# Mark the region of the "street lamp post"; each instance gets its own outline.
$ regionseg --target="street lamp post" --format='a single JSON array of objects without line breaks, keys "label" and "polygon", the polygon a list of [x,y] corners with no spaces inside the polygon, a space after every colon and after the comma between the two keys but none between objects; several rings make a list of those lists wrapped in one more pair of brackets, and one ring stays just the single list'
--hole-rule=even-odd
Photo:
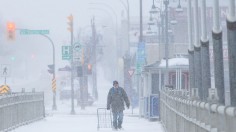
[{"label": "street lamp post", "polygon": [[165,85],[168,85],[169,83],[169,74],[168,76],[169,72],[168,74],[169,70],[169,44],[168,40],[169,38],[168,34],[169,36],[168,31],[168,10],[169,0],[165,0],[164,2],[165,6],[165,56],[166,62],[165,77]]},{"label": "street lamp post", "polygon": [[[56,75],[55,74],[56,70],[55,72],[55,47],[53,42],[51,38],[48,36],[44,34],[39,34],[41,35],[48,39],[52,45],[53,51],[53,80],[54,80]],[[53,104],[52,108],[53,110],[57,110],[56,99],[56,90],[54,90],[53,93]]]},{"label": "street lamp post", "polygon": [[161,40],[162,38],[161,31],[161,27],[163,30],[162,24],[161,26],[161,21],[163,21],[161,18],[161,20],[154,18],[151,17],[153,16],[150,16],[150,20],[148,24],[149,26],[149,28],[148,29],[150,33],[154,33],[156,32],[151,32],[151,27],[150,26],[155,25],[155,22],[153,22],[153,18],[154,19],[156,20],[156,24],[158,29],[158,36],[159,50],[159,59],[158,57],[159,61],[161,59],[160,50],[161,52],[160,48],[161,49],[160,47],[162,42]]},{"label": "street lamp post", "polygon": [[[55,70],[55,66],[56,68],[55,63],[55,46],[51,38],[48,36],[44,34],[38,34],[44,37],[49,40],[52,46],[53,54],[52,53],[53,57],[53,80],[55,80],[56,75]],[[52,110],[57,110],[56,99],[56,90],[54,90],[53,93],[53,103]],[[20,31],[22,30],[26,30],[28,29],[17,28],[16,30]],[[5,81],[6,83],[6,80]]]},{"label": "street lamp post", "polygon": [[120,0],[126,10],[127,18],[127,24],[128,28],[127,28],[128,42],[128,54],[130,57],[130,38],[129,34],[130,28],[130,13],[129,4],[129,0],[126,0],[127,5],[125,5],[125,3],[121,0]]}]

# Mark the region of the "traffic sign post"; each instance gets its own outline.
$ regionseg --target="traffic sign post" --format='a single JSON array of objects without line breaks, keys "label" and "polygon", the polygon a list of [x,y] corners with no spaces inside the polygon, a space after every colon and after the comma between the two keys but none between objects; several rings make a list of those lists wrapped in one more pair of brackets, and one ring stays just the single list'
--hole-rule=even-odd
[{"label": "traffic sign post", "polygon": [[70,60],[71,58],[71,46],[62,46],[62,60]]}]

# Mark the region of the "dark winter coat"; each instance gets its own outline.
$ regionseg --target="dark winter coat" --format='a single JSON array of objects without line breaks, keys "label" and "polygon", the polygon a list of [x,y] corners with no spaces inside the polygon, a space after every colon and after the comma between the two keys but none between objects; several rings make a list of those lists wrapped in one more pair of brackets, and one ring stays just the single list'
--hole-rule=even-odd
[{"label": "dark winter coat", "polygon": [[107,98],[107,108],[111,108],[112,109],[112,113],[113,112],[123,111],[125,109],[124,106],[124,102],[125,102],[127,107],[129,108],[130,104],[130,102],[126,93],[124,89],[120,87],[116,88],[112,87],[109,91]]}]

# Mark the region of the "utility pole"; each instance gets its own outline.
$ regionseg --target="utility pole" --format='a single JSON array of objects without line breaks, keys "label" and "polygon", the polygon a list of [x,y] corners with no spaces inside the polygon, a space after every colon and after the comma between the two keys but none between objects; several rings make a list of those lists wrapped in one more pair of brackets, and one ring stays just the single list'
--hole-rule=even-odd
[{"label": "utility pole", "polygon": [[[139,43],[140,45],[143,41],[143,22],[142,18],[143,20],[142,15],[142,0],[140,0],[140,33],[138,46],[139,48]],[[138,89],[139,92],[139,94],[140,96],[142,92],[141,92],[143,88],[141,86],[139,82],[141,81],[141,76],[138,72],[137,77],[137,82],[136,80]],[[139,104],[141,104],[141,99],[139,99]],[[138,70],[138,66],[136,70],[137,72]],[[136,62],[137,64],[140,62]]]},{"label": "utility pole", "polygon": [[70,27],[69,26],[69,30],[71,34],[71,114],[73,115],[75,114],[74,105],[74,70],[73,57],[74,51],[73,53],[74,48],[73,39],[73,16],[71,15],[67,18],[69,19],[69,23],[68,23]]},{"label": "utility pole", "polygon": [[164,2],[165,6],[165,56],[166,62],[165,77],[165,85],[168,85],[169,83],[169,44],[168,39],[169,41],[168,26],[168,8],[169,0],[165,0]]},{"label": "utility pole", "polygon": [[143,42],[143,17],[142,14],[143,16],[142,11],[142,0],[140,0],[140,33],[139,42]]},{"label": "utility pole", "polygon": [[93,43],[92,47],[93,47],[92,49],[93,53],[92,51],[93,56],[92,61],[93,66],[92,71],[93,69],[92,75],[93,85],[93,89],[92,93],[93,91],[93,95],[97,101],[98,97],[97,84],[97,77],[96,62],[96,57],[97,59],[96,55],[96,51],[97,41],[98,41],[96,33],[95,22],[94,17],[91,21],[92,31],[92,45]]}]

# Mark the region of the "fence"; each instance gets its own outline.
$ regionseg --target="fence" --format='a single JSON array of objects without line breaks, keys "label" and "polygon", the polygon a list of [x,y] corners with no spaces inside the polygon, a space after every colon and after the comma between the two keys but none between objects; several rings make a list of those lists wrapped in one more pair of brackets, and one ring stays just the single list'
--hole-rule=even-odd
[{"label": "fence", "polygon": [[0,95],[0,131],[8,131],[25,124],[44,118],[45,114],[44,101],[44,94],[42,93],[16,93],[12,94]]},{"label": "fence", "polygon": [[161,93],[161,105],[160,109],[161,113],[161,119],[163,124],[166,129],[167,132],[235,132],[236,128],[236,108],[232,107],[223,106],[212,103],[200,102],[195,100],[191,100],[188,93],[184,93],[180,91],[162,90]]}]

